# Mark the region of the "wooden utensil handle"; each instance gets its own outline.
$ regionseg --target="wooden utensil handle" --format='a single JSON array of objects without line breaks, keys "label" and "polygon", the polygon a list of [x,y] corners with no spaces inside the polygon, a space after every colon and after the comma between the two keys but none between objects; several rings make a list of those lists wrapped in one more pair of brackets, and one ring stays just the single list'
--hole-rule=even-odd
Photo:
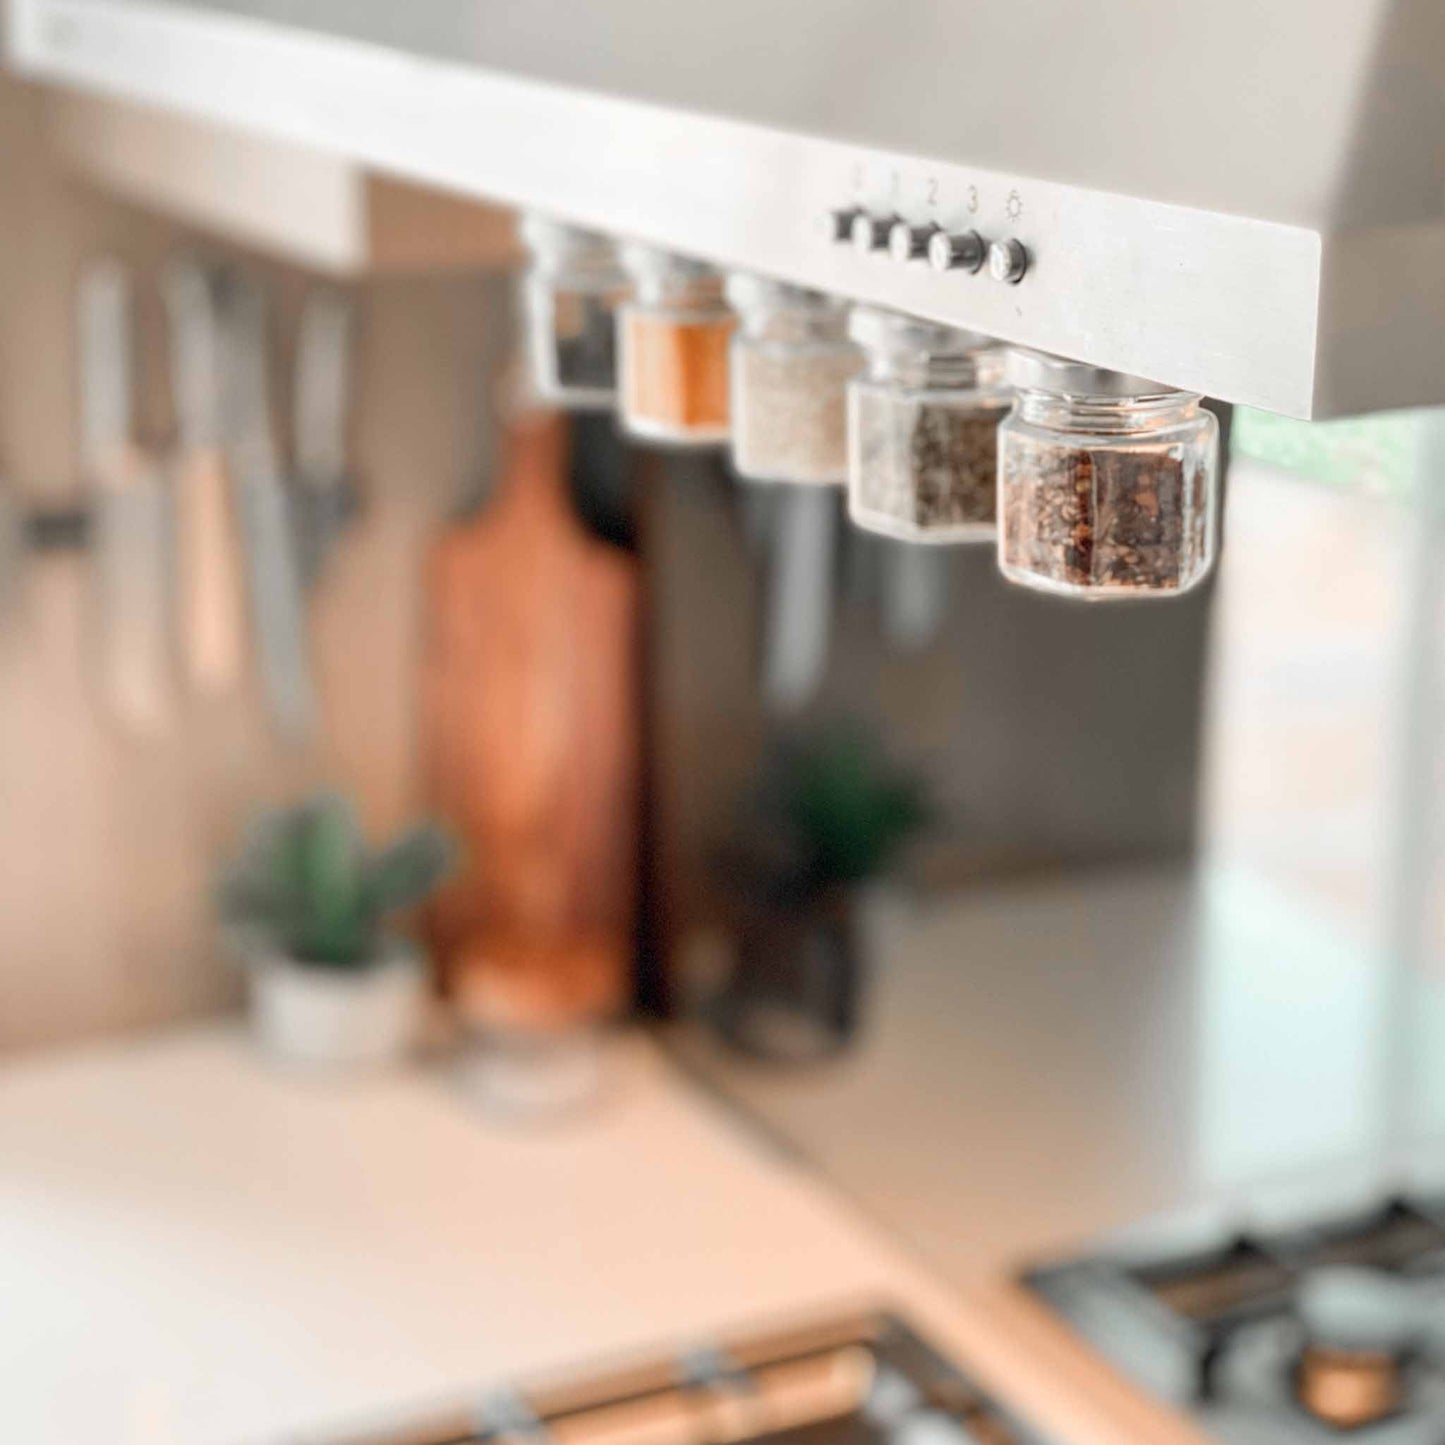
[{"label": "wooden utensil handle", "polygon": [[196,690],[213,693],[231,690],[240,683],[245,663],[246,629],[237,527],[225,465],[218,449],[194,450],[182,456],[176,487],[178,575],[182,643],[188,676]]}]

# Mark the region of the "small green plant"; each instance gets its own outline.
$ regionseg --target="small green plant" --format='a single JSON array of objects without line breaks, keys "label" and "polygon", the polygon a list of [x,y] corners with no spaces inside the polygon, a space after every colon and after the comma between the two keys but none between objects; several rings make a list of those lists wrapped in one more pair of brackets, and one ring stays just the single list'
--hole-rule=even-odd
[{"label": "small green plant", "polygon": [[732,881],[783,906],[792,906],[833,888],[851,888],[885,871],[902,845],[928,821],[929,813],[921,780],[891,764],[874,738],[856,728],[835,727],[783,742],[770,757],[753,800],[744,836],[724,851],[721,863]]},{"label": "small green plant", "polygon": [[783,748],[779,764],[781,813],[802,846],[808,875],[819,884],[855,885],[883,872],[903,843],[921,827],[928,817],[920,780],[894,767],[869,736],[849,729],[823,733]]},{"label": "small green plant", "polygon": [[334,793],[322,793],[298,805],[263,813],[251,825],[243,849],[222,875],[219,902],[223,922],[243,939],[265,946],[300,962],[336,969],[363,969],[378,956],[384,936],[383,921],[387,915],[421,902],[452,869],[456,853],[448,838],[435,825],[420,824],[377,852],[368,851],[352,805]]}]

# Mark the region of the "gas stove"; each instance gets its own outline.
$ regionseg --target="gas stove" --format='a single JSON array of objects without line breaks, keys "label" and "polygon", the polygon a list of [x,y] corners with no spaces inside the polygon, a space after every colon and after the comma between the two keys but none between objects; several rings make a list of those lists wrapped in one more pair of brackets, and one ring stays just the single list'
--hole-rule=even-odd
[{"label": "gas stove", "polygon": [[1129,1377],[1187,1413],[1206,1433],[1231,1445],[1313,1445],[1348,1438],[1363,1445],[1440,1445],[1445,1439],[1445,1200],[1393,1197],[1364,1211],[1285,1230],[1223,1235],[1181,1250],[1125,1243],[1088,1258],[1033,1270],[1026,1282]]},{"label": "gas stove", "polygon": [[664,1359],[646,1368],[563,1385],[492,1392],[400,1427],[354,1435],[332,1445],[754,1445],[1020,1445],[1047,1445],[895,1315],[872,1313],[786,1332],[720,1342]]}]

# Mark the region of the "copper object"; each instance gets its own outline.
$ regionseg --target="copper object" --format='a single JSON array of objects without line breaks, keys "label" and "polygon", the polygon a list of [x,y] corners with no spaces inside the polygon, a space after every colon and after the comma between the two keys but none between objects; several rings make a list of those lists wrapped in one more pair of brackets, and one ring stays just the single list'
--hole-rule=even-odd
[{"label": "copper object", "polygon": [[1312,1342],[1301,1352],[1296,1377],[1296,1394],[1302,1406],[1314,1417],[1337,1428],[1352,1429],[1377,1422],[1399,1409],[1403,1399],[1403,1378],[1400,1358],[1385,1351],[1344,1349]]},{"label": "copper object", "polygon": [[[1019,1445],[1036,1438],[1022,1430],[971,1382],[892,1315],[871,1313],[718,1344],[715,1348],[574,1384],[525,1389],[468,1407],[441,1412],[403,1432],[393,1430],[348,1440],[346,1445],[735,1445],[765,1441],[787,1445],[787,1435],[798,1431],[798,1445],[886,1445],[899,1421],[913,1411],[934,1412],[957,1424],[959,1441],[976,1440],[986,1445]],[[882,1407],[879,1389],[886,1379],[906,1384],[901,1417]]]},{"label": "copper object", "polygon": [[566,420],[555,412],[526,412],[510,420],[498,496],[476,519],[447,530],[432,554],[425,676],[425,762],[432,805],[465,843],[465,868],[439,896],[432,912],[433,939],[453,995],[467,1018],[480,1027],[527,1034],[565,1030],[620,1010],[627,1000],[635,912],[639,729],[638,578],[633,559],[586,533],[574,513],[567,485],[570,439]]}]

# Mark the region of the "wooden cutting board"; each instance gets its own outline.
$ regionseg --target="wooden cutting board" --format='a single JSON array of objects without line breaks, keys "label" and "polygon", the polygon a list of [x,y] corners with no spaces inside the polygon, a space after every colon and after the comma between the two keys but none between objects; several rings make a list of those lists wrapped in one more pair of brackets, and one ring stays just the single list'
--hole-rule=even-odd
[{"label": "wooden cutting board", "polygon": [[518,415],[509,425],[497,498],[478,518],[448,529],[429,560],[427,641],[423,685],[425,768],[433,808],[459,835],[467,854],[462,871],[433,907],[433,937],[446,981],[463,1012],[475,1022],[498,1028],[550,1029],[617,1010],[629,993],[636,903],[639,752],[638,577],[631,557],[587,534],[575,516],[567,485],[570,431],[564,415],[538,411]]}]

